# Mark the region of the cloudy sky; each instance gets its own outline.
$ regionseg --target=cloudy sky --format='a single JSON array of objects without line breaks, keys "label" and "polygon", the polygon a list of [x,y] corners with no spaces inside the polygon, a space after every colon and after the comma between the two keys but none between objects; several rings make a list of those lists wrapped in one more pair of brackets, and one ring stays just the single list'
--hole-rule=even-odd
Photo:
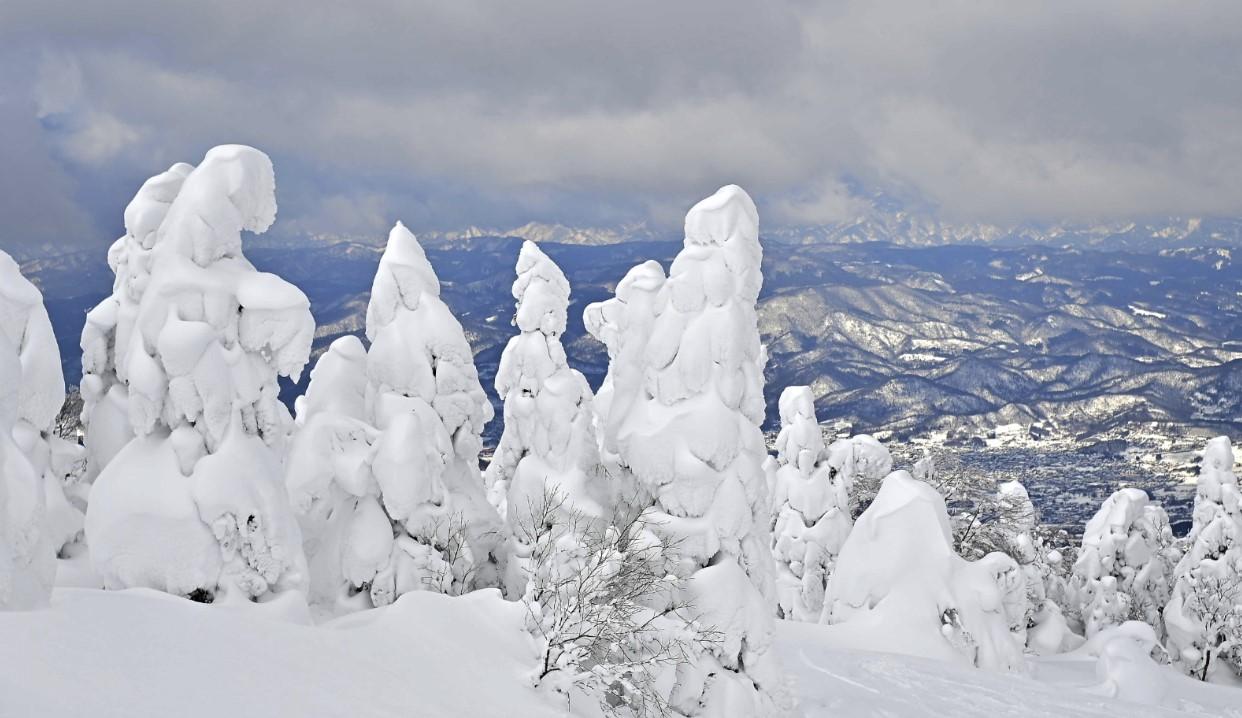
[{"label": "cloudy sky", "polygon": [[273,155],[278,178],[279,233],[377,234],[398,217],[414,228],[511,227],[530,221],[599,225],[644,221],[675,228],[686,207],[725,182],[739,182],[757,196],[765,223],[801,226],[857,216],[875,191],[953,221],[1110,220],[1171,214],[1242,216],[1242,2],[1057,1],[855,2],[768,1],[484,2],[213,0],[209,2],[0,0],[0,247],[105,245],[121,232],[121,210],[142,180],[176,161],[196,162],[212,144],[251,143]]}]

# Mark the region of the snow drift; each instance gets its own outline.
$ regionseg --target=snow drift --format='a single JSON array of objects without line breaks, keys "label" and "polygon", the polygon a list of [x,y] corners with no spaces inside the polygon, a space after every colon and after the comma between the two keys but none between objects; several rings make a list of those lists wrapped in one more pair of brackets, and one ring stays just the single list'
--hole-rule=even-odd
[{"label": "snow drift", "polygon": [[961,558],[952,550],[951,531],[943,500],[933,488],[901,470],[888,475],[873,503],[859,518],[842,549],[825,598],[823,622],[833,624],[832,640],[843,646],[893,652],[952,661],[998,670],[1020,670],[1023,665],[1021,640],[1010,629],[1025,612],[1025,586],[1017,564],[1007,556],[995,552],[974,563]]}]

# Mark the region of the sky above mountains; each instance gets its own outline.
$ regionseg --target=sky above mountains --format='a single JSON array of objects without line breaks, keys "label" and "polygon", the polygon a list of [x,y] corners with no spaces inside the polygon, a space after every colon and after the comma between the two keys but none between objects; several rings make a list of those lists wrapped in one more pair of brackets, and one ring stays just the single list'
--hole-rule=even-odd
[{"label": "sky above mountains", "polygon": [[643,221],[676,229],[687,206],[726,182],[738,182],[757,195],[766,225],[805,225],[837,222],[865,211],[873,191],[954,221],[1091,221],[1167,215],[1242,216],[1242,3],[1226,2],[734,2],[523,3],[221,0],[203,3],[0,0],[0,247],[19,251],[28,246],[104,247],[121,232],[122,208],[143,180],[178,161],[197,162],[212,145],[237,141],[265,149],[276,163],[281,211],[274,232],[379,235],[398,218],[417,231],[474,225],[504,227],[535,221],[601,226]]}]

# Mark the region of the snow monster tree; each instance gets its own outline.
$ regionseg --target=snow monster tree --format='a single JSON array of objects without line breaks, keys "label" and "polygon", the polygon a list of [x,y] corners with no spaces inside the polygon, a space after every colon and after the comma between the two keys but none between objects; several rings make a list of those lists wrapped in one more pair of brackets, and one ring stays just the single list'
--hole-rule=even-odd
[{"label": "snow monster tree", "polygon": [[1229,438],[1222,436],[1209,441],[1205,449],[1196,489],[1192,528],[1185,540],[1187,549],[1175,568],[1172,595],[1163,613],[1171,658],[1187,673],[1207,681],[1221,666],[1227,666],[1236,674],[1242,675],[1242,493],[1235,473],[1233,451]]},{"label": "snow monster tree", "polygon": [[[269,157],[251,147],[228,145],[211,149],[197,169],[182,163],[147,181],[126,210],[126,234],[108,254],[117,276],[114,293],[91,312],[83,336],[89,443],[99,473],[92,491],[84,526],[94,565],[108,588],[147,587],[204,600],[264,600],[282,591],[305,587],[306,571],[298,528],[279,477],[291,416],[278,399],[277,374],[296,378],[307,360],[314,326],[305,294],[277,276],[257,271],[243,256],[241,231],[262,232],[273,223],[276,211],[274,173]],[[125,433],[109,424],[123,420]],[[90,434],[108,433],[104,442]]]},{"label": "snow monster tree", "polygon": [[604,455],[631,476],[636,504],[645,508],[651,527],[672,546],[671,574],[683,579],[674,590],[699,614],[699,623],[718,630],[722,640],[677,666],[668,701],[671,710],[684,715],[767,715],[775,713],[781,678],[772,647],[775,597],[769,523],[770,507],[763,465],[766,449],[760,426],[764,418],[763,375],[766,353],[759,339],[755,306],[761,283],[758,215],[752,199],[739,187],[728,185],[693,207],[685,219],[685,245],[672,264],[667,278],[654,262],[638,266],[621,281],[615,298],[586,308],[587,330],[609,347],[610,373],[600,392]]},{"label": "snow monster tree", "polygon": [[501,519],[487,502],[478,463],[481,427],[492,417],[463,330],[439,296],[439,282],[415,236],[399,221],[392,229],[373,283],[366,328],[370,352],[356,336],[337,338],[313,368],[307,394],[297,402],[297,429],[286,471],[286,483],[305,532],[313,604],[330,614],[387,605],[405,593],[421,590],[452,594],[498,585],[506,559]]},{"label": "snow monster tree", "polygon": [[47,429],[53,422],[65,395],[59,353],[39,290],[22,276],[16,263],[0,250],[0,610],[33,608],[47,603],[56,571],[55,552],[81,528],[81,515],[67,503],[61,483],[51,468],[56,444],[49,444]]},{"label": "snow monster tree", "polygon": [[809,386],[792,386],[783,391],[778,402],[782,426],[776,441],[778,467],[774,478],[773,551],[777,569],[778,616],[790,620],[817,622],[823,608],[824,591],[836,560],[853,524],[849,515],[849,496],[853,475],[846,471],[833,471],[826,460],[825,448]]},{"label": "snow monster tree", "polygon": [[485,476],[492,500],[506,521],[514,541],[515,557],[506,580],[506,592],[515,597],[524,592],[535,529],[532,522],[550,498],[560,510],[585,519],[610,519],[611,503],[608,487],[603,483],[593,425],[592,394],[584,375],[569,367],[560,338],[566,326],[570,287],[561,269],[532,242],[526,241],[520,250],[512,292],[517,304],[513,321],[521,333],[508,341],[499,362],[494,388],[504,402],[504,430]]},{"label": "snow monster tree", "polygon": [[[366,334],[371,344],[367,359],[366,403],[372,424],[379,432],[371,467],[388,517],[418,543],[432,548],[451,568],[449,591],[456,592],[500,585],[507,558],[502,521],[486,498],[479,462],[482,429],[494,412],[479,382],[472,351],[461,326],[441,298],[439,280],[414,235],[399,221],[391,232],[374,281],[366,317]],[[422,574],[398,569],[394,576],[377,575],[397,595],[413,587],[410,582]]]},{"label": "snow monster tree", "polygon": [[1170,596],[1172,570],[1178,558],[1166,512],[1158,503],[1152,502],[1143,490],[1136,488],[1122,488],[1110,495],[1086,525],[1071,581],[1071,588],[1076,599],[1076,609],[1082,620],[1084,635],[1089,638],[1105,628],[1131,620],[1141,620],[1151,625],[1159,638],[1165,635],[1161,613]]}]

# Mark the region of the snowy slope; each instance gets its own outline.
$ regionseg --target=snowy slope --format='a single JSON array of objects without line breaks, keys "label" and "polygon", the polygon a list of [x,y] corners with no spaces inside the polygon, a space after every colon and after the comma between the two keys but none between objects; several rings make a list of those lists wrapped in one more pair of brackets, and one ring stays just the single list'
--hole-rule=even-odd
[{"label": "snowy slope", "polygon": [[783,621],[778,624],[777,649],[786,670],[794,680],[805,717],[849,716],[853,718],[920,718],[938,716],[961,718],[1052,718],[1075,717],[1146,718],[1181,716],[1212,716],[1235,718],[1242,715],[1242,703],[1236,690],[1198,683],[1162,668],[1168,689],[1162,706],[1144,705],[1107,697],[1104,682],[1096,676],[1096,659],[1081,657],[1058,657],[1033,661],[1029,675],[1016,675],[968,668],[958,664],[908,656],[837,649],[828,640],[832,627]]},{"label": "snowy slope", "polygon": [[552,701],[531,690],[526,674],[536,655],[522,628],[522,605],[503,602],[496,591],[484,591],[457,599],[422,591],[404,596],[398,603],[320,627],[299,625],[263,615],[203,605],[143,589],[114,592],[64,588],[55,594],[52,610],[0,614],[0,716],[123,718],[170,715],[180,718],[238,718],[280,716],[532,716],[565,715]]},{"label": "snowy slope", "polygon": [[[522,630],[522,605],[502,601],[497,591],[480,591],[457,599],[424,591],[408,594],[391,606],[350,616],[316,628],[257,613],[202,605],[146,590],[115,591],[59,589],[49,610],[0,614],[0,716],[123,718],[170,715],[180,718],[318,717],[457,716],[532,718],[588,714],[579,703],[572,712],[554,698],[534,692],[528,678],[535,650]],[[1233,689],[1208,686],[1171,674],[1162,707],[1138,705],[1087,692],[1100,685],[1094,659],[1066,657],[1035,662],[1029,676],[1009,675],[905,656],[844,650],[829,645],[829,626],[779,621],[776,649],[794,683],[805,716],[1010,718],[1067,716],[1110,717],[1242,716],[1242,703]]]}]

